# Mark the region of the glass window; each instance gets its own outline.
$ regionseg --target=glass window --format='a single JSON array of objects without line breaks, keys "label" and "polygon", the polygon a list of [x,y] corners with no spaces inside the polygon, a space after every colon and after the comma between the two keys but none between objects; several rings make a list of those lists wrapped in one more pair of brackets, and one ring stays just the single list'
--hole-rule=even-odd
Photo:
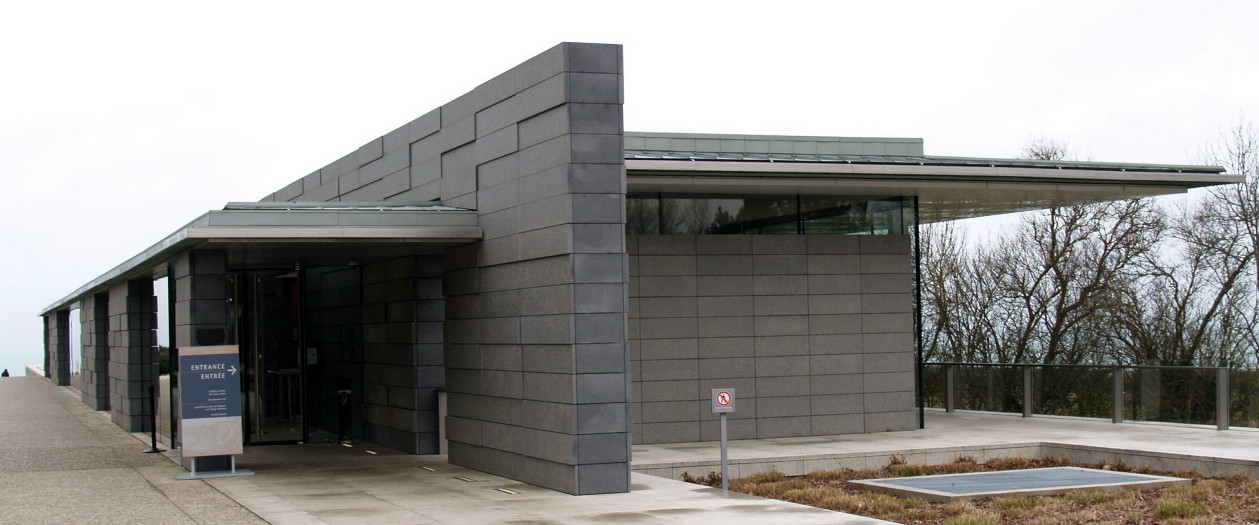
[{"label": "glass window", "polygon": [[626,232],[632,234],[823,234],[868,235],[906,234],[912,222],[912,198],[822,195],[719,195],[646,193],[627,195],[627,213]]},{"label": "glass window", "polygon": [[626,200],[626,232],[630,234],[655,234],[660,233],[659,214],[659,200],[657,194],[629,194]]},{"label": "glass window", "polygon": [[793,234],[798,232],[797,219],[797,204],[795,195],[740,196],[675,195],[665,195],[660,200],[662,233],[671,234]]},{"label": "glass window", "polygon": [[801,207],[803,230],[805,234],[865,234],[870,232],[869,203],[868,199],[843,196],[830,196],[806,195],[801,197]]}]

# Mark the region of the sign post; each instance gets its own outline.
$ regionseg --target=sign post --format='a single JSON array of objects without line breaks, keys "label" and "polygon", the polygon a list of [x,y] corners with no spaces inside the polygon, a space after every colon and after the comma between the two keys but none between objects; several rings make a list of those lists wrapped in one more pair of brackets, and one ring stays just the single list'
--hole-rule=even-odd
[{"label": "sign post", "polygon": [[[177,479],[191,479],[243,475],[253,475],[252,471],[235,469],[235,455],[243,453],[243,436],[241,410],[241,386],[239,352],[237,345],[223,346],[187,347],[179,349],[179,384],[181,404],[179,435],[181,439],[181,456],[192,460],[192,472],[176,474]],[[231,455],[231,470],[226,472],[196,472],[196,462],[198,457]]]},{"label": "sign post", "polygon": [[728,463],[728,451],[727,414],[735,411],[735,388],[716,388],[711,390],[712,394],[712,412],[718,414],[720,419],[720,454],[722,489],[724,494],[728,493],[729,482]]}]

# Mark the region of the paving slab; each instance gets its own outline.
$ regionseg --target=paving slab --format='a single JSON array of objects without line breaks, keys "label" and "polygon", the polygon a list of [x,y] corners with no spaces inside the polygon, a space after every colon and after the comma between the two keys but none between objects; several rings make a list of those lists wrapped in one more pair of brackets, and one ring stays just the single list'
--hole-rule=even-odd
[{"label": "paving slab", "polygon": [[105,413],[90,410],[71,389],[58,387],[43,378],[0,378],[0,464],[0,510],[0,521],[25,523],[316,524],[546,524],[710,522],[735,525],[764,523],[878,525],[889,522],[719,490],[644,474],[631,474],[632,492],[621,494],[574,496],[447,464],[445,456],[416,456],[369,444],[346,446],[323,444],[248,447],[236,464],[255,471],[255,476],[179,481],[173,475],[184,470],[175,463],[176,454],[144,454],[147,444],[113,424]]},{"label": "paving slab", "polygon": [[[1022,417],[1016,414],[926,410],[926,429],[898,432],[731,441],[729,451],[732,478],[776,469],[788,474],[802,474],[814,470],[844,468],[877,468],[887,465],[893,456],[911,463],[948,463],[963,455],[983,461],[995,457],[1058,457],[1082,463],[1124,463],[1170,473],[1189,468],[1211,476],[1245,475],[1259,479],[1259,428],[1237,428],[1221,431],[1211,426],[1129,422],[1116,424],[1108,420],[1059,417]],[[676,479],[686,472],[698,476],[717,469],[720,445],[716,442],[638,445],[634,446],[632,469]]]},{"label": "paving slab", "polygon": [[350,447],[328,444],[248,447],[237,466],[254,470],[255,476],[206,480],[210,484],[270,522],[280,524],[337,524],[366,523],[471,525],[489,523],[544,524],[711,522],[726,524],[781,523],[816,524],[885,524],[889,522],[735,493],[723,495],[721,490],[644,474],[633,474],[631,492],[624,494],[573,496],[446,463],[445,456],[413,456],[366,443]]},{"label": "paving slab", "polygon": [[106,413],[93,411],[81,402],[77,393],[37,377],[0,377],[0,488],[0,521],[8,523],[43,524],[85,523],[142,524],[260,524],[266,522],[203,481],[179,482],[172,476],[182,469],[161,454],[144,454],[146,446],[109,420]]}]

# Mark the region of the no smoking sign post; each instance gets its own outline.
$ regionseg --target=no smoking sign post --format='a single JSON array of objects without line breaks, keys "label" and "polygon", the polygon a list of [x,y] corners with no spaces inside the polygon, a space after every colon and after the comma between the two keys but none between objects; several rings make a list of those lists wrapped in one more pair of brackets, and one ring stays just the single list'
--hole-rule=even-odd
[{"label": "no smoking sign post", "polygon": [[727,425],[727,414],[735,411],[736,405],[735,388],[714,388],[711,395],[712,411],[720,416],[721,475],[723,494],[728,491],[728,459],[727,446],[728,442]]}]

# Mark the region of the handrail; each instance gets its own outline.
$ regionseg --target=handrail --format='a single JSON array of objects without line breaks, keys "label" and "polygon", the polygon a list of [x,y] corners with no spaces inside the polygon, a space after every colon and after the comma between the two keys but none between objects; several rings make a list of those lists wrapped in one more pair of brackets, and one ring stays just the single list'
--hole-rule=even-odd
[{"label": "handrail", "polygon": [[1108,369],[1112,370],[1112,423],[1124,423],[1124,377],[1123,370],[1192,370],[1207,371],[1214,370],[1216,374],[1215,386],[1216,393],[1215,408],[1217,430],[1228,430],[1230,425],[1229,416],[1229,367],[1215,367],[1156,365],[1080,364],[997,363],[949,362],[923,362],[924,367],[943,367],[945,374],[945,412],[955,412],[957,408],[957,393],[958,387],[956,370],[961,367],[1020,369],[1022,386],[1022,417],[1032,417],[1035,412],[1033,387],[1033,369],[1038,368],[1079,368]]},{"label": "handrail", "polygon": [[1112,368],[1117,367],[1125,369],[1177,369],[1208,370],[1229,367],[1212,367],[1177,365],[1136,365],[1104,364],[1075,364],[1053,363],[989,363],[967,362],[925,362],[924,365],[928,366],[937,365],[970,366],[1015,367],[1028,366],[1050,368]]}]

